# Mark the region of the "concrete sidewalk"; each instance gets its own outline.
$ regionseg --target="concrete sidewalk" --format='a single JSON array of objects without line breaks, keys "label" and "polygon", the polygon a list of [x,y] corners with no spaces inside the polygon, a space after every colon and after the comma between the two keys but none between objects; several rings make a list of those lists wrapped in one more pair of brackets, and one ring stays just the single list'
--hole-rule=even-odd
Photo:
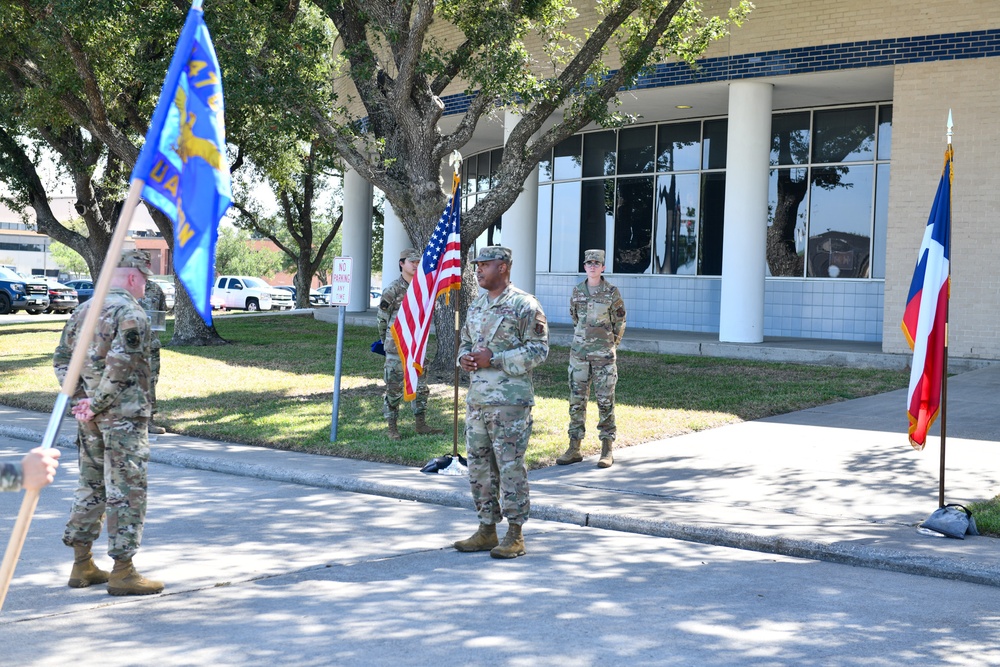
[{"label": "concrete sidewalk", "polygon": [[[619,450],[613,468],[597,470],[595,457],[573,466],[556,466],[531,473],[533,518],[896,571],[1000,586],[1000,541],[982,536],[958,540],[923,535],[914,527],[938,506],[939,439],[934,436],[925,452],[915,452],[906,442],[905,389],[752,422],[742,423]],[[152,461],[171,465],[470,509],[469,528],[476,524],[466,478],[423,474],[414,468],[274,450],[167,434],[153,441]],[[1000,367],[992,366],[949,378],[946,501],[965,503],[996,496],[1000,466],[1000,425],[995,421],[1000,393]],[[0,436],[25,441],[24,449],[41,440],[49,415],[0,406]],[[75,424],[65,419],[57,446],[71,450]]]}]

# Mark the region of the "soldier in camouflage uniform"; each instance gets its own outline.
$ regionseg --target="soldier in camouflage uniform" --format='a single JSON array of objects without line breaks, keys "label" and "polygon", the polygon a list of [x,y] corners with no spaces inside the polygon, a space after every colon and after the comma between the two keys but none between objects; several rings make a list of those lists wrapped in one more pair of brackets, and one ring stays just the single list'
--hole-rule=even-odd
[{"label": "soldier in camouflage uniform", "polygon": [[[72,411],[79,423],[79,482],[63,541],[74,549],[75,559],[68,586],[76,588],[107,582],[111,595],[142,595],[162,592],[163,583],[144,578],[135,570],[131,560],[140,546],[146,509],[147,469],[149,456],[148,423],[151,407],[149,395],[151,343],[150,322],[137,300],[143,296],[147,276],[151,274],[148,252],[127,251],[114,271],[111,289],[102,308],[76,390]],[[60,382],[64,381],[81,326],[93,300],[78,306],[67,323],[53,358],[54,368]],[[92,558],[91,545],[98,536],[106,513],[109,553],[116,563],[111,573],[98,569]]]},{"label": "soldier in camouflage uniform", "polygon": [[[156,390],[160,369],[160,352],[162,345],[157,332],[151,332],[151,350],[150,365],[151,369],[150,382],[150,390],[151,412],[148,429],[150,434],[163,434],[167,431],[163,427],[153,423],[153,418],[157,411]],[[139,301],[141,307],[147,311],[167,311],[166,298],[162,289],[154,280],[146,279],[145,294]]]},{"label": "soldier in camouflage uniform", "polygon": [[[390,440],[397,441],[402,440],[398,428],[398,410],[404,395],[403,366],[391,330],[407,290],[419,266],[421,255],[417,250],[410,248],[401,252],[399,262],[401,275],[384,290],[377,312],[377,320],[379,335],[384,347],[385,354],[384,379],[386,387],[383,400],[383,412],[388,424],[387,433]],[[443,434],[442,430],[432,428],[427,425],[425,416],[429,393],[424,375],[419,375],[418,382],[413,408],[416,426],[415,430],[419,434]]]},{"label": "soldier in camouflage uniform", "polygon": [[53,481],[61,452],[55,449],[43,449],[39,447],[31,450],[18,464],[8,463],[0,464],[0,491],[39,490]]},{"label": "soldier in camouflage uniform", "polygon": [[[462,332],[457,364],[470,375],[466,414],[466,440],[470,485],[480,524],[473,537],[453,543],[456,549],[463,552],[490,551],[493,558],[515,558],[525,554],[522,525],[528,519],[530,507],[527,472],[524,460],[532,428],[532,407],[534,403],[532,369],[542,363],[548,355],[548,329],[545,315],[536,298],[510,284],[511,251],[506,247],[491,246],[483,248],[475,260],[478,285],[485,290],[471,303]],[[503,517],[507,518],[509,526],[503,541],[498,544],[496,524]]]},{"label": "soldier in camouflage uniform", "polygon": [[605,268],[605,250],[585,250],[584,263],[587,278],[575,287],[570,298],[570,314],[575,327],[568,368],[570,394],[569,405],[569,448],[556,460],[557,464],[564,465],[582,461],[581,442],[584,437],[587,404],[592,381],[599,412],[598,430],[602,446],[598,467],[607,468],[613,464],[613,442],[616,437],[614,404],[617,379],[616,352],[625,330],[626,311],[619,290],[601,275]]}]

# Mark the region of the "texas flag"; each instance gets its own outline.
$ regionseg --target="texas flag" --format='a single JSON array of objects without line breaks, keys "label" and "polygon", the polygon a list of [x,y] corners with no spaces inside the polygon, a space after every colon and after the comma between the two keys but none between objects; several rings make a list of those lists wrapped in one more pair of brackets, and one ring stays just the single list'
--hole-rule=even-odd
[{"label": "texas flag", "polygon": [[951,188],[953,173],[953,152],[950,144],[946,151],[943,171],[923,238],[902,321],[902,329],[914,354],[908,396],[909,442],[915,449],[922,450],[926,443],[927,433],[940,411],[946,347],[948,301],[950,289],[950,260]]}]

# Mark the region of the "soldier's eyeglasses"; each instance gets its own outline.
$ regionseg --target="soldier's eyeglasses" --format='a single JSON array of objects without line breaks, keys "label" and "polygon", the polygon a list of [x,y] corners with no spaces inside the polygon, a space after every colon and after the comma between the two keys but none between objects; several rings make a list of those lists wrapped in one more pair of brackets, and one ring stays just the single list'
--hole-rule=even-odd
[{"label": "soldier's eyeglasses", "polygon": [[595,267],[601,266],[601,263],[596,261],[588,261],[584,263],[584,266]]}]

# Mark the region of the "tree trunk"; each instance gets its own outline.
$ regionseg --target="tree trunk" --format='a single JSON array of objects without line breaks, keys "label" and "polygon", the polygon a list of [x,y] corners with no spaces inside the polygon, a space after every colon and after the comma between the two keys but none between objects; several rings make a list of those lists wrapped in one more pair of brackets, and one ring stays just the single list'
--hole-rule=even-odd
[{"label": "tree trunk", "polygon": [[174,318],[175,326],[173,335],[168,346],[211,346],[229,344],[217,332],[214,326],[209,326],[205,324],[195,309],[185,288],[179,280],[175,280],[176,293],[175,298]]},{"label": "tree trunk", "polygon": [[[197,312],[182,282],[175,277],[174,333],[168,345],[173,346],[208,346],[228,344],[217,332],[214,326],[206,325]],[[160,231],[172,252],[173,246],[173,227],[168,217],[151,205],[148,209],[155,224]]]}]

